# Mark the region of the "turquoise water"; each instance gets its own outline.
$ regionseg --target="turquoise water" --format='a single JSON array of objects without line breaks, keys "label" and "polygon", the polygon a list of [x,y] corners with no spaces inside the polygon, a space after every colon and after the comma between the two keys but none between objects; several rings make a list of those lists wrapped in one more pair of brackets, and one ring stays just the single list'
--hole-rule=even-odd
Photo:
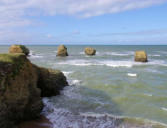
[{"label": "turquoise water", "polygon": [[[48,104],[44,112],[51,121],[51,122],[55,123],[55,128],[59,126],[64,127],[68,126],[69,118],[75,118],[82,114],[104,114],[121,117],[126,117],[134,119],[139,118],[143,120],[148,120],[162,123],[167,124],[167,46],[90,46],[97,50],[96,56],[86,56],[83,51],[86,46],[67,46],[68,50],[69,56],[64,58],[56,57],[57,46],[27,46],[31,51],[31,56],[28,58],[34,63],[41,66],[58,69],[62,70],[67,77],[68,81],[71,86],[65,88],[61,95],[57,97],[47,98],[44,99],[45,104]],[[147,51],[149,63],[138,63],[134,62],[134,52],[137,50],[144,50]],[[7,52],[9,46],[0,46],[0,53]],[[75,125],[71,126],[77,128],[78,124],[77,123],[83,119],[75,120]],[[52,112],[48,112],[48,109],[52,109]],[[67,120],[68,115],[73,115],[73,117],[70,116]],[[105,124],[107,128],[107,124],[103,122],[100,124]],[[66,113],[66,116],[62,115]],[[85,128],[89,126],[83,126]],[[96,127],[101,128],[102,126]]]}]

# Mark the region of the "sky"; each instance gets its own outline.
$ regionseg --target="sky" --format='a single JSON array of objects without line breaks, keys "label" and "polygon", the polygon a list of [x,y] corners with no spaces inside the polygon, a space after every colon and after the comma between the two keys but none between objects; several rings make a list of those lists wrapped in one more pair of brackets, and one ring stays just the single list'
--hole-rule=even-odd
[{"label": "sky", "polygon": [[147,45],[151,44],[160,45],[167,45],[167,0],[0,0],[0,44],[6,44],[4,45],[13,44],[43,44],[47,45],[64,44],[76,44],[80,45],[89,44],[122,45],[127,45],[131,44],[136,45]]}]

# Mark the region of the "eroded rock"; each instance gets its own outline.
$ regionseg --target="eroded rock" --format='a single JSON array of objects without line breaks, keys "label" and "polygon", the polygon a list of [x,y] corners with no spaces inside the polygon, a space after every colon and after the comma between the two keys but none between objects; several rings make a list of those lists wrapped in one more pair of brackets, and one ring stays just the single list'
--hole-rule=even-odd
[{"label": "eroded rock", "polygon": [[9,49],[9,53],[24,53],[27,57],[29,54],[29,49],[27,48],[23,45],[12,45]]},{"label": "eroded rock", "polygon": [[38,86],[42,91],[41,96],[44,97],[48,97],[58,95],[63,88],[68,85],[66,78],[62,72],[58,70],[50,69],[42,68],[38,68],[39,70],[39,75]]},{"label": "eroded rock", "polygon": [[85,54],[88,55],[92,56],[96,54],[96,50],[92,48],[88,47],[86,48],[85,49]]},{"label": "eroded rock", "polygon": [[15,124],[24,120],[30,120],[35,118],[39,116],[43,108],[43,104],[41,96],[53,96],[57,95],[62,88],[68,84],[65,77],[61,71],[55,70],[40,68],[30,62],[24,54],[13,53],[11,54],[0,54],[0,128],[13,128]]},{"label": "eroded rock", "polygon": [[148,62],[147,55],[148,54],[144,51],[136,51],[135,54],[135,61],[138,62]]},{"label": "eroded rock", "polygon": [[63,45],[61,45],[58,47],[57,56],[63,57],[68,56],[67,48]]}]

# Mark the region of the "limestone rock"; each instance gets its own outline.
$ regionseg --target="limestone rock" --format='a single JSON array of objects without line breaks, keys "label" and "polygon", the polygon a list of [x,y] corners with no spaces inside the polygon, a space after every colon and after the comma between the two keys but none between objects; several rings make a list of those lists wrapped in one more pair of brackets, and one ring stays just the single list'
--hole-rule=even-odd
[{"label": "limestone rock", "polygon": [[138,62],[148,62],[147,57],[147,53],[144,51],[136,51],[135,54],[135,61]]},{"label": "limestone rock", "polygon": [[86,48],[85,49],[85,53],[86,55],[90,55],[91,56],[96,54],[96,50],[92,48],[88,47]]},{"label": "limestone rock", "polygon": [[59,56],[63,57],[68,56],[67,48],[63,45],[61,45],[58,47],[57,56]]},{"label": "limestone rock", "polygon": [[27,57],[29,54],[29,49],[27,48],[23,45],[12,45],[9,49],[9,53],[24,53]]}]

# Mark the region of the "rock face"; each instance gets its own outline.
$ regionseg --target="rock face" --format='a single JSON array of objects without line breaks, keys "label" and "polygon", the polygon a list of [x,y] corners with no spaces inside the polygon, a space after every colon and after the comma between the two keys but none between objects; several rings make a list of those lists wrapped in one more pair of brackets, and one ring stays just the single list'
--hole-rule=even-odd
[{"label": "rock face", "polygon": [[68,56],[67,48],[63,45],[61,45],[58,47],[57,56],[59,56],[63,57]]},{"label": "rock face", "polygon": [[38,86],[42,91],[41,96],[44,97],[48,97],[58,95],[63,88],[68,85],[67,80],[66,82],[66,78],[62,72],[58,70],[49,69],[43,68],[39,68],[39,75]]},{"label": "rock face", "polygon": [[88,47],[89,48],[85,48],[85,53],[86,55],[90,55],[91,56],[96,54],[96,50],[92,48]]},{"label": "rock face", "polygon": [[9,49],[9,53],[24,53],[27,57],[29,54],[29,49],[27,48],[23,45],[12,45]]},{"label": "rock face", "polygon": [[43,105],[41,96],[51,96],[59,94],[60,89],[61,89],[68,84],[64,75],[60,71],[42,68],[40,68],[34,65],[28,60],[24,54],[17,54],[11,53],[13,54],[0,54],[0,128],[13,128],[15,124],[21,121],[25,120],[29,120],[35,118],[39,116],[43,108]]},{"label": "rock face", "polygon": [[148,62],[147,57],[147,55],[145,51],[136,51],[135,54],[135,61],[138,62]]}]

